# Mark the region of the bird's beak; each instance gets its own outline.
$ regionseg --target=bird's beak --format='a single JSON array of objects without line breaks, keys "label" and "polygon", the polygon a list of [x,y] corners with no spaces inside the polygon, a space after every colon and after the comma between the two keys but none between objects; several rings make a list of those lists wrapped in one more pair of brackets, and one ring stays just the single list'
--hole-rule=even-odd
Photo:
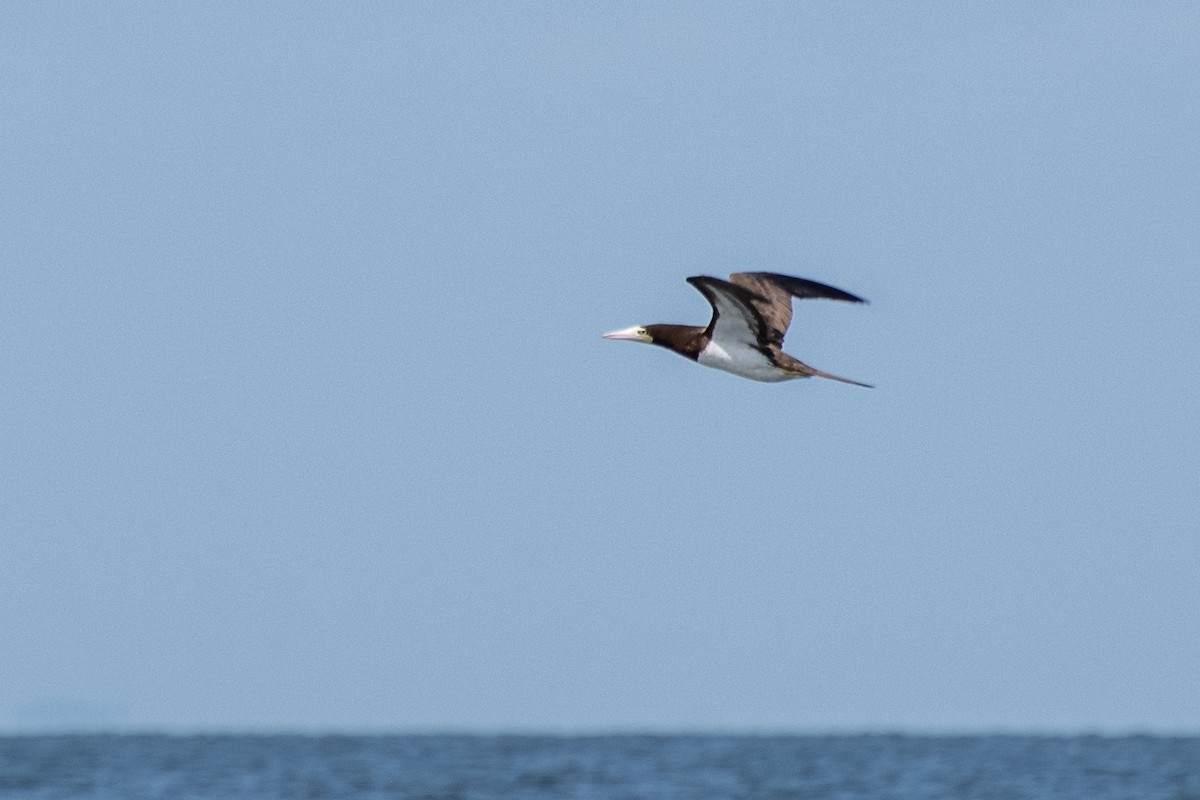
[{"label": "bird's beak", "polygon": [[653,341],[640,327],[635,326],[628,328],[614,331],[603,334],[603,338],[610,339],[636,341],[646,343]]}]

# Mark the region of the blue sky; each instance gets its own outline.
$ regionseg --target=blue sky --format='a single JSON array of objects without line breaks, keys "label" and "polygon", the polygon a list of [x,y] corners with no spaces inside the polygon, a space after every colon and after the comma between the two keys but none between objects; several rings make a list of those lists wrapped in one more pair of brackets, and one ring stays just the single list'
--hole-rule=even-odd
[{"label": "blue sky", "polygon": [[[0,195],[0,529],[0,731],[71,727],[167,730],[1200,730],[1200,416],[1196,396],[1200,318],[1200,10],[1183,3],[1158,3],[10,4],[0,27],[0,127],[5,153]],[[873,391],[830,382],[750,383],[654,349],[601,340],[600,332],[643,322],[705,322],[709,306],[683,279],[757,268],[813,278],[870,298],[871,304],[799,303],[788,349],[812,365],[878,385]]]}]

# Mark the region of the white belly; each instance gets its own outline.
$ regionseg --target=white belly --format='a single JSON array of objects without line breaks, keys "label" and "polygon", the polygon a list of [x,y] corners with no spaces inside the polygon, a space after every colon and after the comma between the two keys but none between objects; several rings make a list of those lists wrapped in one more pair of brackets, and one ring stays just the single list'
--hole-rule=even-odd
[{"label": "white belly", "polygon": [[780,382],[805,376],[784,372],[774,365],[760,352],[752,347],[736,345],[732,346],[722,346],[711,340],[706,348],[699,353],[698,362],[703,365],[735,374],[753,380],[767,382]]}]

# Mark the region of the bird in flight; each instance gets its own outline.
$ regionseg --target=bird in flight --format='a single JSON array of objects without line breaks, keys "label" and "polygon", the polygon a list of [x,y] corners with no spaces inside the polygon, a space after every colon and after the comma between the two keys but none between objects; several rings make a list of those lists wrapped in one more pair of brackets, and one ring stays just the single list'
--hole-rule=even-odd
[{"label": "bird in flight", "polygon": [[839,289],[815,281],[767,272],[732,273],[729,281],[707,276],[691,276],[686,280],[702,293],[712,307],[712,317],[707,327],[664,324],[636,326],[603,334],[603,338],[641,342],[662,346],[704,365],[757,381],[776,382],[816,376],[870,388],[870,385],[816,369],[782,351],[783,340],[792,318],[791,298],[825,298],[864,304],[864,299]]}]

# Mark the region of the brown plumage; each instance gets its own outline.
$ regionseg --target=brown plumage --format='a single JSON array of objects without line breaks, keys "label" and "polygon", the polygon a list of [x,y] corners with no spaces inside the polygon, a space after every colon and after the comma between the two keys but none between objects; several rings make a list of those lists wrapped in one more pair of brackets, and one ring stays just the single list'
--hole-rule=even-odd
[{"label": "brown plumage", "polygon": [[791,298],[822,298],[864,303],[862,298],[831,286],[810,280],[772,273],[749,272],[732,274],[729,281],[707,276],[695,276],[687,279],[710,303],[714,312],[707,327],[659,324],[631,328],[606,334],[606,338],[634,340],[659,345],[705,365],[755,380],[771,382],[814,376],[823,377],[865,387],[870,385],[818,370],[782,351],[783,340],[792,318]]}]

